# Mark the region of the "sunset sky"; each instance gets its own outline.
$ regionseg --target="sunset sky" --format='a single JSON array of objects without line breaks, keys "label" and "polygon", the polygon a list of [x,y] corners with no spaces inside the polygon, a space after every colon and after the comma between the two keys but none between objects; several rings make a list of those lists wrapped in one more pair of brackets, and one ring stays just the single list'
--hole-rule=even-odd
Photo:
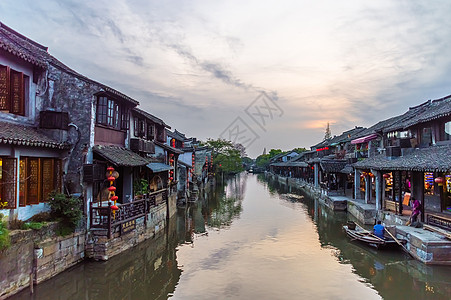
[{"label": "sunset sky", "polygon": [[[79,73],[110,86],[139,101],[143,109],[165,120],[172,128],[201,139],[216,138],[238,118],[254,132],[256,139],[246,150],[254,158],[266,149],[277,148],[287,150],[297,147],[308,147],[321,141],[328,121],[334,136],[357,125],[368,127],[380,120],[405,112],[410,106],[451,94],[451,1],[226,1],[121,1],[113,0],[103,1],[1,0],[0,5],[0,21],[24,35],[49,48],[49,53]],[[245,111],[263,91],[279,110],[261,126]]]}]

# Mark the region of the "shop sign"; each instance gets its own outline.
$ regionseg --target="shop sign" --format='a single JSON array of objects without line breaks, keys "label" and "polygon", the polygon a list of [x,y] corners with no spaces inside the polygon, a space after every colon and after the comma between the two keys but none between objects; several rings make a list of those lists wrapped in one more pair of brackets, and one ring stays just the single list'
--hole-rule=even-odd
[{"label": "shop sign", "polygon": [[121,235],[124,234],[128,233],[136,229],[136,220],[132,220],[121,224]]}]

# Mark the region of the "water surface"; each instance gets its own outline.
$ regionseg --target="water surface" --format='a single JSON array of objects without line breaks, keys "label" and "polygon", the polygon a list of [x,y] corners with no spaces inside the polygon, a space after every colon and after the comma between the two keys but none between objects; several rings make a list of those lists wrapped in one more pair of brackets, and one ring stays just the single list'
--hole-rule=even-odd
[{"label": "water surface", "polygon": [[451,268],[427,266],[411,259],[400,252],[390,252],[376,251],[348,240],[341,227],[348,219],[347,213],[331,211],[306,195],[301,201],[288,198],[285,194],[300,192],[275,182],[268,182],[261,176],[242,173],[202,195],[199,202],[179,208],[176,216],[170,220],[170,225],[164,233],[106,262],[85,262],[36,287],[35,292],[31,297],[27,290],[11,299],[233,299],[444,299],[448,299],[451,294]]}]

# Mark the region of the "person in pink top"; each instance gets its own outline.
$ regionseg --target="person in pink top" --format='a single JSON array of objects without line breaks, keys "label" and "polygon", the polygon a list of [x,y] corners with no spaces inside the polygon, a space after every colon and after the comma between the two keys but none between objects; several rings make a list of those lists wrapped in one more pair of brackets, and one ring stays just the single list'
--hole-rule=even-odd
[{"label": "person in pink top", "polygon": [[419,215],[421,211],[421,205],[419,201],[420,200],[414,199],[413,202],[412,209],[412,213],[410,219],[410,224],[411,226],[415,226]]}]

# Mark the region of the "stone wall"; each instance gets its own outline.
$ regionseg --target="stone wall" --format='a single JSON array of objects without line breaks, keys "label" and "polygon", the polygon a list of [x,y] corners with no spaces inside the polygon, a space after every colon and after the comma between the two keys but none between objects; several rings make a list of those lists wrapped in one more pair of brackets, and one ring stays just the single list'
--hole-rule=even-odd
[{"label": "stone wall", "polygon": [[144,217],[136,219],[136,229],[122,235],[118,232],[113,234],[113,238],[109,239],[108,238],[103,230],[91,230],[88,237],[88,241],[86,247],[86,253],[87,257],[97,260],[106,260],[135,246],[147,239],[151,238],[166,226],[167,212],[167,207],[166,203],[163,203],[150,209],[150,213],[146,216],[147,220],[147,224],[145,224]]},{"label": "stone wall", "polygon": [[[67,173],[65,183],[70,193],[81,193],[82,189],[80,182],[80,171],[83,163],[85,147],[90,144],[90,135],[92,116],[93,95],[101,90],[101,86],[81,76],[75,76],[50,64],[48,72],[48,79],[40,81],[40,83],[48,86],[41,89],[46,91],[38,100],[39,105],[36,110],[53,110],[67,112],[69,113],[69,122],[75,124],[67,132],[63,130],[46,130],[47,134],[60,141],[66,141],[72,146],[67,155],[64,167]],[[38,117],[36,122],[39,122]]]},{"label": "stone wall", "polygon": [[83,259],[84,255],[84,233],[78,233],[65,237],[57,237],[55,233],[57,223],[51,223],[38,230],[16,230],[10,233],[11,243],[10,248],[0,252],[0,299],[4,299],[9,296],[25,288],[29,287],[31,282],[38,283],[43,281],[71,267]]},{"label": "stone wall", "polygon": [[49,238],[39,243],[37,243],[34,250],[36,263],[35,261],[36,270],[35,283],[40,283],[73,266],[84,259],[85,255],[85,232],[78,232],[69,236],[54,238],[56,237]]}]

